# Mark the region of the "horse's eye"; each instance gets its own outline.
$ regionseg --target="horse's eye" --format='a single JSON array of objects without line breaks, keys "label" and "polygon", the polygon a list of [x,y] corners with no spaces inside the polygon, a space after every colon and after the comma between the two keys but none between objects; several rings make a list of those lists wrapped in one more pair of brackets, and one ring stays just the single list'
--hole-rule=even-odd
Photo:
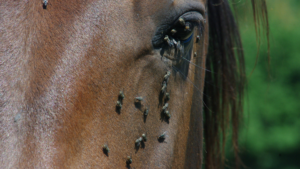
[{"label": "horse's eye", "polygon": [[162,57],[166,58],[172,61],[172,67],[181,71],[186,77],[187,73],[186,72],[188,68],[188,65],[190,61],[193,48],[194,41],[194,37],[201,37],[201,31],[203,30],[202,25],[204,20],[202,16],[199,12],[191,11],[193,12],[188,12],[182,15],[175,20],[170,26],[164,25],[158,29],[157,33],[153,39],[153,45],[155,48],[160,49],[160,53]]},{"label": "horse's eye", "polygon": [[181,41],[185,41],[191,38],[193,34],[194,27],[195,27],[194,25],[198,23],[194,23],[192,22],[186,21],[182,18],[180,17],[178,20],[178,22],[170,32],[169,34],[171,34],[173,38],[177,39]]},{"label": "horse's eye", "polygon": [[[172,45],[172,41],[175,40],[176,42],[183,42],[185,43],[189,41],[193,34],[195,28],[199,28],[202,26],[201,23],[204,20],[202,16],[199,12],[192,11],[190,12],[184,13],[184,14],[180,16],[174,21],[168,22],[171,24],[163,24],[159,26],[154,37],[152,41],[153,47],[157,49],[162,48],[165,42],[170,42],[169,45]],[[171,41],[168,41],[168,39],[171,40]]]}]

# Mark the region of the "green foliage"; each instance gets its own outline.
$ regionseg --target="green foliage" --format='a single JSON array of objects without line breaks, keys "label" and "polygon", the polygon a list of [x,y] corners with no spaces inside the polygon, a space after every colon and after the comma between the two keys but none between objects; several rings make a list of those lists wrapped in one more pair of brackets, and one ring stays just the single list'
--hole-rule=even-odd
[{"label": "green foliage", "polygon": [[[270,53],[271,57],[270,70],[268,68],[267,42],[262,31],[260,35],[261,43],[258,60],[256,66],[255,65],[257,50],[256,36],[253,21],[251,5],[248,1],[241,4],[235,4],[237,9],[237,13],[244,49],[247,75],[248,79],[248,90],[245,102],[245,111],[240,133],[240,142],[242,159],[247,167],[254,169],[299,169],[300,167],[300,108],[300,50],[300,12],[299,8],[300,4],[300,0],[290,0],[286,1],[278,0],[267,0],[270,28],[270,42],[271,48]],[[228,159],[234,158],[228,154]],[[255,71],[251,74],[254,67]]]}]

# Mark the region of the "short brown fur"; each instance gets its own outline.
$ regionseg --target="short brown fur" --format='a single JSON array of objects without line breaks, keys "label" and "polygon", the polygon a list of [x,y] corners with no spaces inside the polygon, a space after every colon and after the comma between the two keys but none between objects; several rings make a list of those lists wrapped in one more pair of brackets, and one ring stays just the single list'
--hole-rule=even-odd
[{"label": "short brown fur", "polygon": [[[220,129],[225,132],[230,112],[232,112],[234,136],[234,146],[237,153],[237,130],[243,92],[243,59],[241,51],[237,51],[238,61],[231,49],[236,45],[241,48],[238,32],[226,0],[219,8],[210,6],[215,1],[195,0],[149,0],[142,2],[133,0],[121,1],[80,1],[76,0],[66,1],[49,0],[45,10],[41,0],[25,1],[2,1],[0,5],[0,150],[0,166],[7,168],[149,168],[202,168],[203,134],[205,141],[205,164],[207,168],[215,168],[222,164],[219,142]],[[164,74],[170,68],[163,62],[157,49],[153,48],[152,40],[158,26],[168,22],[173,15],[177,17],[188,11],[198,11],[205,18],[201,43],[194,46],[192,53],[197,52],[197,57],[191,59],[188,76],[185,81],[179,73],[173,70],[168,85],[171,96],[169,103],[172,118],[167,122],[161,119],[159,114],[162,104],[159,95]],[[228,26],[231,40],[229,44],[216,42],[226,36],[223,33],[218,37],[207,38],[217,27],[212,26],[219,24],[222,29]],[[134,142],[143,133],[147,133],[147,141],[144,148],[136,150]],[[116,111],[116,103],[120,89],[125,95],[121,111]],[[157,142],[157,136],[167,130],[166,142],[161,143]],[[134,100],[138,95],[144,98],[141,108],[135,105]],[[215,8],[219,13],[223,8],[225,23],[218,19],[218,13],[212,13]],[[149,116],[143,121],[143,109],[149,106]],[[213,72],[205,78],[205,64]],[[108,145],[110,152],[106,154],[102,151],[104,143]],[[202,118],[203,93],[205,83],[204,106],[205,114]],[[130,166],[126,165],[127,156],[131,156],[133,161]],[[220,66],[215,62],[225,53]],[[209,42],[212,49],[207,52]],[[208,63],[205,59],[209,51]],[[202,127],[204,118],[204,133]],[[192,64],[199,65],[200,69]]]}]

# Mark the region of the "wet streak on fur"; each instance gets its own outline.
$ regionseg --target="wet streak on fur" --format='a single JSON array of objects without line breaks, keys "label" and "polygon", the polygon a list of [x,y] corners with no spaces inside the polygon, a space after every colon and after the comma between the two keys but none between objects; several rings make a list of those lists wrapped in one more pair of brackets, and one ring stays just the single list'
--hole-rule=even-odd
[{"label": "wet streak on fur", "polygon": [[[203,96],[203,92],[196,87],[197,85],[200,89],[203,84],[204,79],[202,71],[204,70],[200,69],[196,69],[195,71],[193,99],[191,111],[189,130],[187,141],[187,149],[185,157],[185,168],[200,168],[203,160],[203,154],[202,156],[203,146],[202,138],[203,132],[203,128],[202,123],[199,123],[199,121],[203,121],[202,109],[203,105],[205,108],[205,103],[203,102],[203,98],[200,96]],[[202,58],[199,57],[195,59],[197,64],[201,65]],[[205,60],[202,61],[205,62]]]},{"label": "wet streak on fur", "polygon": [[[227,0],[224,0],[221,4],[219,0],[208,0],[209,32],[210,37],[209,42],[209,47],[206,66],[207,69],[213,72],[206,75],[204,93],[204,101],[207,107],[204,107],[204,119],[205,157],[204,165],[206,169],[218,169],[224,167],[224,163],[225,159],[224,155],[226,139],[226,133],[227,129],[232,129],[232,140],[235,156],[235,167],[239,168],[241,161],[238,156],[239,149],[238,144],[238,138],[239,120],[243,111],[242,101],[243,103],[244,85],[246,80],[245,76],[244,57],[239,32]],[[253,4],[258,3],[265,4],[260,7],[255,9],[253,5],[254,17],[260,12],[264,18],[267,14],[265,0],[252,0]],[[267,22],[267,18],[263,21]]]}]

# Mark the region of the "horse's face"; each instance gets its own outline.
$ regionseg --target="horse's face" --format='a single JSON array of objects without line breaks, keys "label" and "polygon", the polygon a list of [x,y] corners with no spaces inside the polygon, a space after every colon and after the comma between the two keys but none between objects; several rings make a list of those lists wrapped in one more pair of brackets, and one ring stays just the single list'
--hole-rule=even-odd
[{"label": "horse's face", "polygon": [[[33,6],[31,10],[21,12],[37,15],[29,19],[37,25],[27,24],[34,30],[32,34],[32,45],[24,47],[32,52],[26,58],[31,61],[26,69],[28,74],[27,83],[21,84],[25,93],[22,103],[25,107],[16,110],[12,117],[18,117],[14,123],[18,123],[23,127],[24,133],[18,135],[10,133],[20,140],[13,139],[17,145],[27,145],[26,148],[18,146],[14,150],[21,167],[64,166],[83,168],[93,167],[98,168],[115,168],[126,167],[126,157],[131,156],[133,161],[131,166],[135,168],[200,168],[202,156],[202,91],[204,82],[206,47],[208,39],[208,31],[205,13],[206,0],[156,0],[98,1],[81,3],[71,2],[58,2],[50,0],[45,11],[39,5]],[[147,141],[142,143],[140,148],[137,148],[135,142],[143,133],[147,133]],[[110,151],[107,156],[103,151],[103,144],[108,144]],[[164,141],[160,141],[156,138],[166,131],[166,137]],[[162,108],[167,102],[170,119]],[[120,91],[124,92],[125,97],[122,101],[119,96]],[[150,109],[147,117],[142,114],[146,108]],[[171,72],[169,78],[163,79],[167,71]],[[122,109],[116,106],[118,99],[122,104]],[[143,97],[143,101],[137,101],[134,97]],[[196,44],[196,35],[200,35],[200,40]],[[162,91],[163,85],[167,86],[164,94]],[[166,92],[171,96],[167,99]],[[35,42],[34,38],[38,39],[39,43]],[[165,39],[167,34],[170,39]]]}]

